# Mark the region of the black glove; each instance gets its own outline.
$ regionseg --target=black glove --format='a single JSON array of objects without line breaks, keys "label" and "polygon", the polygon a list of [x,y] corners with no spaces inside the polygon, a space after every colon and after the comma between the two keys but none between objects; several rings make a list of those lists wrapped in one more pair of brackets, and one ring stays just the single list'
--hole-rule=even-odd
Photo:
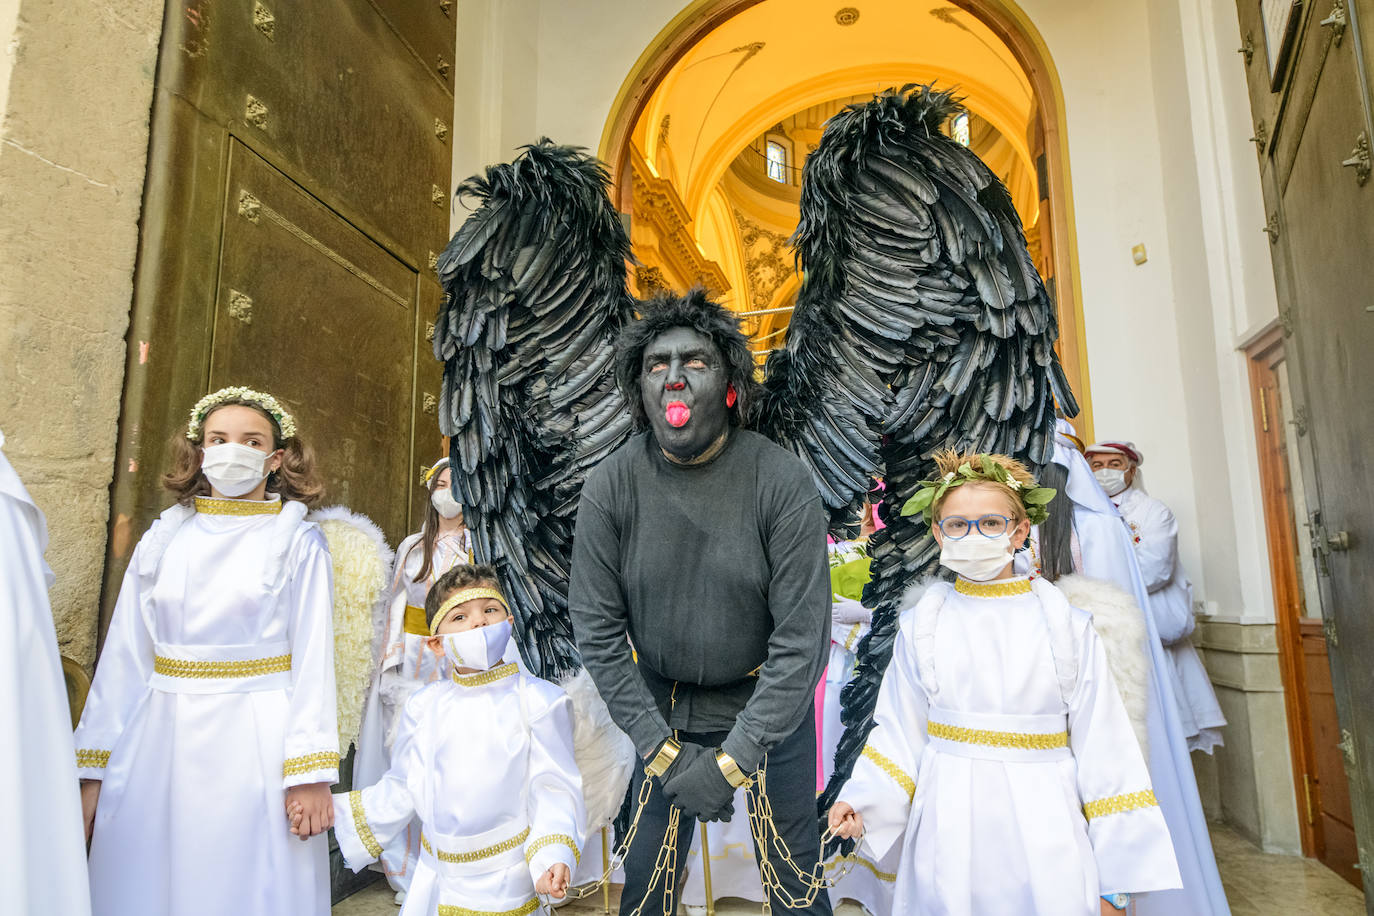
[{"label": "black glove", "polygon": [[662,778],[664,793],[669,802],[682,810],[686,816],[703,821],[729,821],[733,811],[734,790],[721,771],[715,758],[715,749],[684,742],[679,754]]}]

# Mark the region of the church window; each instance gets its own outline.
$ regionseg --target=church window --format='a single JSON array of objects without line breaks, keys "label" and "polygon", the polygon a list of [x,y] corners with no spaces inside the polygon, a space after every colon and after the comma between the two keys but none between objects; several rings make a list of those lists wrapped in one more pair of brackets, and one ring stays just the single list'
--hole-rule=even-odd
[{"label": "church window", "polygon": [[969,114],[963,111],[952,120],[950,130],[950,136],[957,142],[968,148],[970,141]]},{"label": "church window", "polygon": [[788,182],[787,173],[787,151],[784,145],[774,140],[768,140],[766,146],[766,159],[767,177],[772,180],[784,184]]}]

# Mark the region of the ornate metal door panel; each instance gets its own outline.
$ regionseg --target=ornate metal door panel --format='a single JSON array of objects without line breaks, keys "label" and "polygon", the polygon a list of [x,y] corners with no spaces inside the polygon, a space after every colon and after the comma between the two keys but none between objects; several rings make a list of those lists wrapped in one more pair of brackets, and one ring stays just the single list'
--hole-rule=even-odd
[{"label": "ornate metal door panel", "polygon": [[[1326,823],[1328,846],[1344,844],[1348,852],[1332,866],[1359,884],[1354,848],[1366,869],[1374,864],[1374,668],[1368,664],[1374,649],[1374,462],[1370,458],[1374,440],[1374,378],[1369,369],[1374,347],[1374,262],[1369,253],[1374,237],[1374,182],[1370,181],[1368,138],[1374,135],[1369,88],[1374,72],[1366,41],[1374,36],[1374,3],[1369,0],[1318,0],[1299,5],[1286,47],[1264,44],[1259,3],[1239,2],[1241,33],[1258,46],[1247,67],[1263,185],[1281,310],[1297,346],[1296,433],[1307,438],[1309,526],[1318,566],[1333,690],[1340,718],[1339,746],[1344,753],[1355,824]],[[1271,75],[1267,57],[1281,49],[1288,65]]]},{"label": "ornate metal door panel", "polygon": [[403,531],[409,520],[403,485],[410,480],[410,411],[414,374],[414,335],[417,274],[239,143],[231,140],[209,388],[232,384],[263,385],[295,407],[331,483],[326,502],[341,503],[366,514],[388,531]]}]

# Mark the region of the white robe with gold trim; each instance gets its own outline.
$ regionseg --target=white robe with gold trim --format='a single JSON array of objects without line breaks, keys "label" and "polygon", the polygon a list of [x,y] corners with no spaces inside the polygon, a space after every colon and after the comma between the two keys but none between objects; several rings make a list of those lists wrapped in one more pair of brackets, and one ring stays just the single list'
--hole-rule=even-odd
[{"label": "white robe with gold trim", "polygon": [[397,727],[390,768],[378,783],[335,798],[335,834],[346,863],[356,871],[373,862],[416,817],[423,826],[422,850],[400,916],[434,916],[443,907],[455,907],[454,912],[531,913],[538,905],[533,882],[558,862],[575,872],[586,827],[581,780],[574,757],[572,703],[560,687],[519,672],[517,666],[509,663],[489,672],[457,677],[424,686],[407,701]]},{"label": "white robe with gold trim", "polygon": [[[337,781],[338,747],[332,625],[332,570],[326,543],[317,526],[304,522],[305,506],[288,501],[278,514],[209,514],[175,505],[143,537],[130,560],[75,741],[80,776],[103,780],[89,860],[94,914],[168,916],[253,913],[257,916],[326,916],[330,907],[327,839],[323,834],[305,842],[290,834],[285,812],[285,789],[293,785]],[[248,508],[265,506],[244,500],[213,500],[205,508]]]},{"label": "white robe with gold trim", "polygon": [[1096,916],[1101,894],[1179,887],[1179,874],[1165,823],[1151,791],[1145,764],[1088,613],[1072,608],[1052,584],[1021,579],[998,584],[998,596],[963,595],[945,582],[930,586],[916,607],[904,613],[891,662],[884,677],[867,746],[839,797],[862,814],[866,831],[863,847],[878,862],[901,843],[893,912],[928,916],[968,916],[1014,912],[1047,916]]}]

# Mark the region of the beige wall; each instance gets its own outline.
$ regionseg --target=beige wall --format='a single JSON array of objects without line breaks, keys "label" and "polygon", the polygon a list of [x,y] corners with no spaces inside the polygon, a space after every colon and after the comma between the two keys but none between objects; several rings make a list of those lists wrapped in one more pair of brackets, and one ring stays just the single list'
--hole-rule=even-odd
[{"label": "beige wall", "polygon": [[0,4],[0,95],[4,120],[0,122],[0,381],[0,427],[6,435],[6,453],[47,518],[51,539],[46,558],[58,576],[51,594],[62,653],[92,666],[115,445],[148,138],[148,125],[164,5],[156,0],[110,0],[78,6],[62,0],[8,0]]}]

